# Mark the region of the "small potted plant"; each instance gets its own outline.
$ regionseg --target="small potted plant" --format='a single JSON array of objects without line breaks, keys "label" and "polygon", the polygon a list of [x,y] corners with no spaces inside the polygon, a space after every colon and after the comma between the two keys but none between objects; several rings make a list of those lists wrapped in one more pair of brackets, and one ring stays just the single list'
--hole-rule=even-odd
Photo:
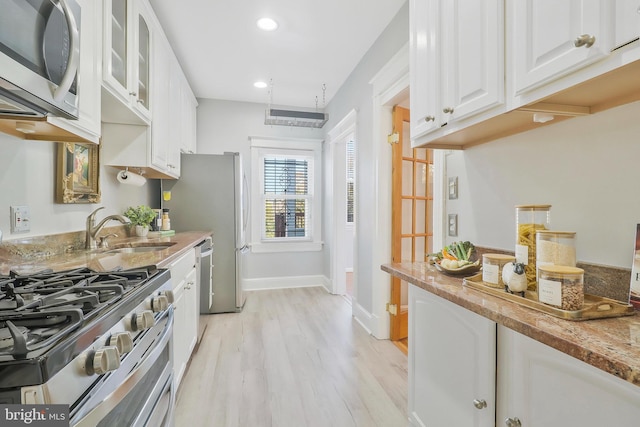
[{"label": "small potted plant", "polygon": [[141,205],[136,207],[129,207],[125,210],[124,215],[126,217],[131,221],[131,225],[135,225],[135,232],[137,236],[142,237],[146,236],[148,232],[150,224],[155,220],[156,216],[156,212],[148,206],[144,205]]}]

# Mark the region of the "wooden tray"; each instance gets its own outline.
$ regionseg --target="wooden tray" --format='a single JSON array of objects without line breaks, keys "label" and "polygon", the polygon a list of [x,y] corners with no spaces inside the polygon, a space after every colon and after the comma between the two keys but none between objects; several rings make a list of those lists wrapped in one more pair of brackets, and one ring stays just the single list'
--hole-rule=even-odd
[{"label": "wooden tray", "polygon": [[525,297],[509,293],[501,289],[491,287],[482,281],[482,274],[478,274],[463,279],[463,285],[518,304],[557,317],[568,320],[579,321],[592,319],[616,317],[634,315],[635,311],[633,306],[629,304],[625,304],[619,301],[603,297],[587,294],[584,295],[584,306],[581,310],[571,311],[563,310],[537,301],[537,293],[530,291],[526,291]]}]

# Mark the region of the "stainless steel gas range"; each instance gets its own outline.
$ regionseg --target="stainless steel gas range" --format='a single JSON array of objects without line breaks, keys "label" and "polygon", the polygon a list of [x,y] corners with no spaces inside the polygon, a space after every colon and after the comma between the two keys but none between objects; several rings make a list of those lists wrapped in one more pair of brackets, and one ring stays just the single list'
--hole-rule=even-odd
[{"label": "stainless steel gas range", "polygon": [[70,426],[173,426],[174,395],[171,346],[173,320],[172,295],[169,271],[147,267],[134,270],[99,272],[83,269],[60,272],[44,272],[23,276],[13,273],[8,276],[0,276],[0,404],[68,404],[70,408]]}]

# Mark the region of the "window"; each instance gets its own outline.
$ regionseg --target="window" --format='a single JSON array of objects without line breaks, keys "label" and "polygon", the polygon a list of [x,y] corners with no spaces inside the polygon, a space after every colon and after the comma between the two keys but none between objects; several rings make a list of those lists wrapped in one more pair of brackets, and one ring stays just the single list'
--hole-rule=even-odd
[{"label": "window", "polygon": [[314,250],[321,250],[321,214],[320,199],[321,141],[313,140],[292,140],[257,138],[251,138],[252,178],[252,212],[252,251],[257,252],[268,252]]},{"label": "window", "polygon": [[347,215],[346,220],[347,224],[354,224],[355,191],[355,140],[352,138],[347,141],[346,146],[346,197]]}]

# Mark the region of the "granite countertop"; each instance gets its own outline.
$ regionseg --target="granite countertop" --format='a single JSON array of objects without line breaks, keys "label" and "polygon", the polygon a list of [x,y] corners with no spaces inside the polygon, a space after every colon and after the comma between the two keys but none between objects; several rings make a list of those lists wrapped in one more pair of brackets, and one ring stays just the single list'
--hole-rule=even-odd
[{"label": "granite countertop", "polygon": [[381,266],[382,270],[502,325],[574,357],[604,371],[636,385],[640,387],[640,317],[637,312],[631,316],[580,321],[564,320],[464,286],[462,278],[450,277],[439,272],[426,262],[385,264]]},{"label": "granite countertop", "polygon": [[[166,268],[189,249],[193,247],[213,233],[209,232],[199,231],[177,233],[173,236],[152,238],[146,237],[127,237],[110,241],[110,248],[93,250],[77,249],[71,249],[62,253],[53,251],[45,256],[36,256],[29,253],[30,249],[25,249],[24,254],[14,249],[21,248],[20,244],[13,245],[11,252],[7,250],[0,254],[0,274],[8,274],[10,270],[22,274],[28,274],[47,269],[59,271],[82,267],[87,267],[97,271],[111,271],[117,269],[128,269],[151,265],[155,265],[159,268]],[[166,244],[173,244],[165,249],[155,251],[131,253],[107,253],[111,249],[129,246],[152,246],[157,243]],[[33,244],[26,243],[24,248],[32,248]],[[46,243],[47,247],[51,247],[51,243]],[[37,248],[42,253],[42,247]]]}]

